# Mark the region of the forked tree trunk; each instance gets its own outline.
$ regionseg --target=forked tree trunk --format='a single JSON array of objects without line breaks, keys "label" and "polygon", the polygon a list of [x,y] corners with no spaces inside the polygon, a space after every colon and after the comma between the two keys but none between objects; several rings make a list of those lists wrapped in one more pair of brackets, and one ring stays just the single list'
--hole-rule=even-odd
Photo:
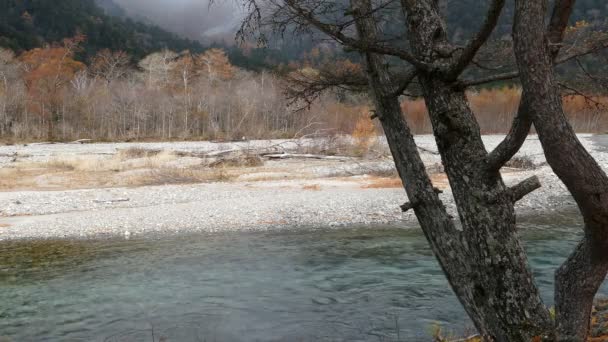
[{"label": "forked tree trunk", "polygon": [[[514,24],[515,51],[525,95],[531,110],[533,123],[537,131],[548,162],[556,174],[563,182],[573,196],[583,216],[585,225],[585,236],[572,254],[556,273],[556,285],[555,292],[557,333],[559,341],[585,341],[589,332],[590,316],[594,297],[608,270],[608,178],[601,168],[580,142],[564,114],[561,97],[555,74],[553,53],[548,43],[549,38],[544,27],[544,20],[547,7],[547,0],[516,0],[516,16]],[[572,6],[575,1],[561,0],[559,6]]]},{"label": "forked tree trunk", "polygon": [[[546,334],[552,326],[548,312],[542,302],[527,265],[526,255],[519,241],[516,230],[513,198],[497,170],[489,171],[486,166],[487,153],[481,139],[478,125],[468,105],[463,91],[457,90],[431,73],[422,73],[418,75],[430,113],[437,142],[458,208],[462,229],[458,229],[443,207],[429,180],[408,127],[403,118],[393,83],[387,70],[385,57],[368,53],[365,57],[370,90],[396,164],[410,201],[408,206],[414,209],[422,228],[454,291],[485,340],[500,341],[530,341],[533,337]],[[434,56],[433,48],[438,38],[445,38],[442,21],[434,0],[402,1],[408,12],[410,37],[416,53],[421,60],[427,61]],[[371,42],[377,41],[377,28],[373,18],[370,0],[350,0],[360,40]]]}]

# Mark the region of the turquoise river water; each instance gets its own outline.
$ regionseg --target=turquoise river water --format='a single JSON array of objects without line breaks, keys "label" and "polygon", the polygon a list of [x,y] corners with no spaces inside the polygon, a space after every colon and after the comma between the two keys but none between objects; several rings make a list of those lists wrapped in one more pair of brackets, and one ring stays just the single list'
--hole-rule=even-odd
[{"label": "turquoise river water", "polygon": [[[393,227],[353,227],[342,229],[303,229],[283,231],[170,236],[124,240],[4,242],[0,244],[0,336],[15,341],[177,341],[429,341],[433,325],[439,324],[446,330],[461,333],[471,324],[447,284],[419,229],[401,229]],[[554,270],[570,252],[580,235],[580,220],[572,213],[554,213],[543,219],[523,219],[520,226],[534,272],[547,304],[551,303]]]}]

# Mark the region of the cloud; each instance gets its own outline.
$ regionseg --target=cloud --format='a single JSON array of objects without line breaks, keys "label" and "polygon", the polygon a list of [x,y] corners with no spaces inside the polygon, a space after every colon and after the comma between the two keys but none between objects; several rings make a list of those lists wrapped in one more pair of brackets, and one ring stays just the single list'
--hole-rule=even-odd
[{"label": "cloud", "polygon": [[204,41],[223,39],[232,39],[236,28],[242,16],[242,11],[234,2],[226,0],[216,1],[213,5],[209,6],[208,0],[113,0],[124,8],[130,16],[141,19],[145,18],[166,29],[188,38]]}]

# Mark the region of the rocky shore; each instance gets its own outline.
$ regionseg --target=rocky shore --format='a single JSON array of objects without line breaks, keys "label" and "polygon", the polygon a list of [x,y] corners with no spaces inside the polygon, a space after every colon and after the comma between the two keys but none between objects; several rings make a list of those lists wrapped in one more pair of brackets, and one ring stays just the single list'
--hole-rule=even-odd
[{"label": "rocky shore", "polygon": [[[0,193],[0,240],[110,237],[115,236],[129,237],[142,235],[171,234],[202,231],[209,232],[237,230],[296,229],[300,227],[320,228],[345,226],[355,224],[394,224],[406,227],[416,227],[416,220],[412,212],[402,213],[399,206],[407,200],[404,190],[387,176],[378,176],[378,172],[390,169],[390,160],[384,159],[361,160],[356,158],[344,160],[301,161],[283,160],[270,162],[225,181],[195,184],[176,184],[166,185],[47,190],[33,189],[4,191]],[[544,161],[541,146],[535,136],[531,135],[517,157],[529,165],[511,167],[503,170],[505,181],[509,186],[533,175],[538,175],[543,187],[527,196],[517,204],[518,215],[537,215],[547,211],[560,210],[575,206],[566,190]],[[86,154],[88,150],[111,155],[117,148],[110,144],[68,145],[8,146],[0,147],[0,155],[22,154],[37,158],[76,153]],[[603,136],[580,135],[580,138],[602,166],[608,166],[608,155]],[[417,141],[430,168],[438,166],[439,158],[432,136],[420,136]],[[432,178],[444,192],[441,196],[449,209],[454,211],[452,195],[444,175],[438,170]],[[197,150],[196,143],[159,143],[152,146],[137,144],[137,148],[150,148],[177,151],[186,146],[191,150]],[[490,149],[501,141],[502,136],[488,136],[483,140]],[[199,143],[211,152],[214,147],[206,143]],[[1,164],[3,168],[11,167],[8,160]]]}]

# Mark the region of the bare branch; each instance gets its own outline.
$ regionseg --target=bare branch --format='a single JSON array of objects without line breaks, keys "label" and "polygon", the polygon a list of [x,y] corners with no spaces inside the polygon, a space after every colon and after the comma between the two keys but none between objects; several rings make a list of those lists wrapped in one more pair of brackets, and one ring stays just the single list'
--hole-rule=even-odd
[{"label": "bare branch", "polygon": [[398,81],[401,85],[399,87],[392,95],[393,96],[399,96],[403,94],[405,92],[417,75],[417,71],[416,69],[412,69],[405,74],[402,80],[398,80]]},{"label": "bare branch", "polygon": [[[304,101],[305,105],[303,109],[307,108],[326,91],[333,89],[341,89],[350,92],[365,92],[369,90],[369,84],[368,79],[365,74],[360,65],[353,63],[347,60],[325,65],[317,70],[308,68],[292,72],[287,78],[289,86],[286,91],[290,106],[300,101]],[[402,95],[415,78],[417,74],[416,69],[410,68],[409,70],[401,71],[392,76],[393,82],[401,86],[388,96],[398,97]]]},{"label": "bare branch", "polygon": [[[583,48],[572,51],[558,57],[555,62],[556,65],[563,64],[579,57],[595,53],[607,48],[608,48],[608,38],[596,41],[591,44]],[[510,71],[506,72],[482,77],[476,79],[457,81],[455,84],[456,87],[466,88],[468,87],[477,86],[494,82],[515,79],[519,77],[519,71]]]},{"label": "bare branch", "polygon": [[514,203],[520,200],[528,194],[538,189],[542,186],[538,177],[533,175],[532,177],[528,178],[523,181],[512,187],[508,189],[509,195]]},{"label": "bare branch", "polygon": [[[315,16],[313,12],[299,5],[299,1],[295,0],[285,0],[285,2],[295,13],[299,17],[305,20],[311,25],[334,39],[338,42],[355,50],[362,52],[368,52],[394,56],[410,63],[418,68],[429,71],[432,69],[432,66],[414,57],[412,53],[406,50],[396,47],[370,41],[356,39],[348,36],[343,33],[343,27],[327,23],[322,21]],[[370,14],[364,13],[352,13],[356,16],[364,16]]]},{"label": "bare branch", "polygon": [[417,204],[416,203],[408,202],[407,202],[400,206],[400,207],[403,213],[404,211],[404,213],[410,210],[415,208]]},{"label": "bare branch", "polygon": [[304,101],[307,108],[326,91],[332,89],[342,89],[353,92],[360,92],[368,90],[368,82],[359,65],[346,60],[338,62],[332,65],[327,65],[318,70],[312,69],[304,69],[293,72],[287,77],[288,86],[285,92],[291,104],[294,104],[299,101]]},{"label": "bare branch", "polygon": [[520,102],[517,114],[514,118],[510,131],[502,142],[486,157],[486,161],[489,172],[496,172],[506,164],[519,150],[525,141],[528,135],[532,125],[532,118],[527,100],[524,95]]},{"label": "bare branch", "polygon": [[608,38],[603,38],[605,39],[594,40],[589,44],[583,48],[575,49],[570,49],[568,52],[561,55],[556,59],[556,64],[561,64],[580,57],[591,54],[596,53],[604,49],[608,48]]},{"label": "bare branch", "polygon": [[486,18],[480,30],[477,34],[467,45],[454,64],[448,69],[448,79],[456,79],[472,61],[479,50],[488,39],[494,30],[505,4],[505,0],[493,0],[488,11]]},{"label": "bare branch", "polygon": [[519,77],[519,71],[509,71],[511,72],[506,72],[470,80],[466,80],[460,81],[455,84],[458,87],[464,88],[481,85],[494,82],[501,81],[510,80],[515,79]]},{"label": "bare branch", "polygon": [[561,88],[566,89],[565,95],[574,95],[582,97],[585,101],[586,102],[595,105],[597,109],[598,108],[604,107],[605,110],[606,106],[606,105],[590,96],[583,91],[579,89],[576,88],[576,87],[563,82],[558,82],[558,84]]},{"label": "bare branch", "polygon": [[585,76],[588,79],[592,80],[594,84],[606,90],[608,89],[608,80],[604,77],[599,77],[591,74],[587,69],[582,63],[579,58],[576,58],[575,62],[576,61],[577,65],[582,72]]},{"label": "bare branch", "polygon": [[[236,39],[240,39],[242,43],[245,42],[248,36],[257,30],[261,24],[262,20],[262,12],[261,7],[256,0],[250,0],[248,1],[244,1],[244,6],[247,11],[247,15],[242,21],[240,26],[236,34]],[[263,45],[265,42],[265,37],[261,34],[258,39],[258,44]],[[210,5],[218,1],[216,0],[212,0],[208,3]]]}]

